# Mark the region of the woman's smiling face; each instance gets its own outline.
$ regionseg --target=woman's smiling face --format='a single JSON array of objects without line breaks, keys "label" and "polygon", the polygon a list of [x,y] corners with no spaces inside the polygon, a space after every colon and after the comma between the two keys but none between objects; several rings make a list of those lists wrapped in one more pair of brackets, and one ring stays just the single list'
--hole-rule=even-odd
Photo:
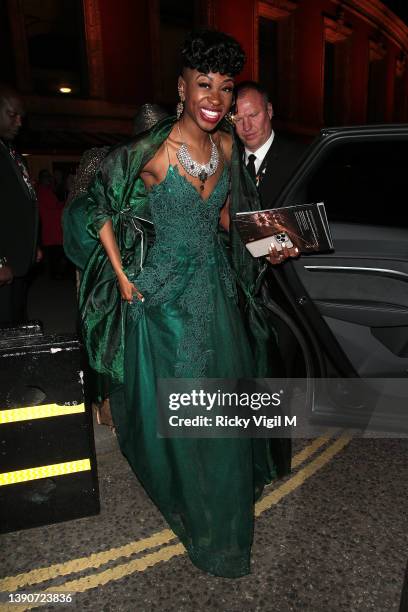
[{"label": "woman's smiling face", "polygon": [[232,103],[234,82],[232,77],[218,73],[210,72],[206,74],[190,68],[183,69],[183,76],[179,76],[179,85],[184,95],[184,114],[191,118],[200,128],[206,131],[212,131],[230,109]]}]

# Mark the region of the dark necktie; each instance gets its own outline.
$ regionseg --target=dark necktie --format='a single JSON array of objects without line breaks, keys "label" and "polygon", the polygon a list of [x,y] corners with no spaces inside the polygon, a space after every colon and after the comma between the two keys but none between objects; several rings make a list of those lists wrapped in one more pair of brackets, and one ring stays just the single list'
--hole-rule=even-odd
[{"label": "dark necktie", "polygon": [[248,161],[246,167],[250,175],[254,182],[256,182],[256,174],[255,163],[256,157],[253,153],[248,156]]}]

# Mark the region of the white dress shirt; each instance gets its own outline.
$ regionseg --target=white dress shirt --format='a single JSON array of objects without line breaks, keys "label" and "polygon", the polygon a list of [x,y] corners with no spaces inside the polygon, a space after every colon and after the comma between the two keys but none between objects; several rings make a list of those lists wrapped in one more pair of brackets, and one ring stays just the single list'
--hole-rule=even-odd
[{"label": "white dress shirt", "polygon": [[248,164],[248,159],[251,154],[255,155],[256,159],[254,161],[256,174],[258,174],[259,169],[269,149],[272,144],[274,137],[274,131],[272,130],[271,134],[267,141],[259,148],[255,151],[250,151],[245,147],[245,164]]}]

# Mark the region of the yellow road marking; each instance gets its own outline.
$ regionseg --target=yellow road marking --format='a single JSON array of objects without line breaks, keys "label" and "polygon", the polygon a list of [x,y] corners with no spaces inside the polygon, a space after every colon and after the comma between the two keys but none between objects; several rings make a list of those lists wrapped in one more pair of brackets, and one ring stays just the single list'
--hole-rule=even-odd
[{"label": "yellow road marking", "polygon": [[281,499],[296,489],[328,462],[349,443],[352,438],[348,433],[343,435],[318,456],[318,457],[309,463],[292,477],[280,486],[265,496],[255,504],[255,516],[259,516],[263,512],[279,502]]},{"label": "yellow road marking", "polygon": [[291,463],[292,469],[299,467],[304,461],[317,452],[323,445],[327,443],[338,430],[332,430],[334,431],[329,431],[318,438],[315,439],[311,444],[307,446],[294,456]]},{"label": "yellow road marking", "polygon": [[[185,547],[180,543],[173,545],[164,547],[141,558],[135,559],[129,562],[89,576],[66,582],[60,585],[41,590],[41,593],[66,592],[73,592],[73,602],[75,605],[75,593],[81,593],[93,588],[104,585],[113,580],[118,580],[135,572],[142,572],[151,567],[159,563],[168,561],[174,557],[185,553]],[[6,605],[0,605],[0,610],[15,612],[22,612],[41,606],[37,603],[18,605],[19,604]]]},{"label": "yellow road marking", "polygon": [[[11,577],[6,577],[0,580],[0,591],[7,591],[11,592],[22,586],[35,584],[47,581],[57,577],[79,572],[88,569],[97,568],[104,564],[122,557],[127,557],[139,552],[165,544],[177,537],[169,528],[144,539],[131,542],[123,546],[96,553],[83,557],[37,569]],[[305,461],[311,456],[323,445],[330,440],[331,434],[327,433],[315,440],[292,458],[292,467],[295,468]]]},{"label": "yellow road marking", "polygon": [[0,425],[5,424],[30,420],[70,415],[85,412],[85,406],[83,403],[76,405],[67,405],[49,404],[34,406],[0,410]]},{"label": "yellow road marking", "polygon": [[31,585],[47,581],[54,578],[75,573],[91,568],[97,568],[102,565],[122,557],[127,557],[139,552],[165,544],[177,537],[170,529],[166,529],[155,534],[147,538],[129,543],[120,547],[92,554],[89,556],[76,559],[42,568],[36,569],[11,577],[7,577],[0,580],[0,591],[7,591],[11,592],[25,585]]},{"label": "yellow road marking", "polygon": [[[150,553],[144,556],[116,566],[101,572],[70,581],[58,586],[58,590],[77,592],[82,592],[100,585],[104,585],[111,581],[120,579],[135,572],[142,572],[151,567],[161,562],[167,561],[174,557],[186,553],[184,546],[180,543],[162,547],[157,551]],[[53,590],[57,590],[55,586]]]},{"label": "yellow road marking", "polygon": [[[111,581],[120,579],[137,571],[141,572],[148,568],[153,566],[160,562],[167,561],[174,557],[186,553],[181,543],[174,545],[166,546],[153,553],[103,571],[99,572],[46,589],[41,592],[83,592],[106,584]],[[259,515],[277,503],[284,497],[301,485],[327,463],[351,441],[352,435],[344,434],[316,458],[284,483],[268,494],[255,505],[255,517]],[[0,591],[11,591],[23,585],[40,583],[38,572],[42,572],[42,582],[63,573],[58,573],[50,576],[49,569],[59,567],[56,565],[22,574],[18,576],[6,578],[0,581]],[[83,561],[88,560],[88,565],[81,569],[88,569],[97,566],[89,564],[89,559],[99,555],[106,555],[106,560],[101,562],[100,564],[117,557],[112,557],[112,550],[117,551],[127,547],[118,548],[78,560],[71,561],[64,564],[59,564],[67,569],[77,561]],[[312,454],[330,438],[326,435],[321,437],[319,444],[315,441],[305,449],[298,454],[301,458]],[[34,604],[29,606],[19,606],[13,605],[13,612],[29,610],[38,606]],[[155,535],[162,536],[165,532],[169,532],[167,542],[176,537],[169,529]],[[129,547],[148,540],[148,539],[126,545]],[[18,579],[14,586],[11,582]],[[73,569],[70,573],[81,570]],[[0,605],[0,610],[4,609]],[[121,554],[117,556],[125,556]]]}]

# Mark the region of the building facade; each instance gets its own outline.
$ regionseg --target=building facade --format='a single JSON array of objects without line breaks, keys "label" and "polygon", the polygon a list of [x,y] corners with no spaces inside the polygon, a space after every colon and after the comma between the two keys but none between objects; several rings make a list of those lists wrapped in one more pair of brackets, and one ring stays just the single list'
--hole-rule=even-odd
[{"label": "building facade", "polygon": [[17,86],[24,96],[28,114],[20,146],[28,154],[66,157],[75,160],[85,148],[107,144],[114,144],[132,133],[132,120],[138,106],[145,102],[159,102],[171,110],[177,101],[178,49],[187,32],[196,26],[209,26],[228,32],[241,42],[247,55],[247,62],[241,78],[259,80],[269,91],[274,107],[276,124],[282,129],[311,137],[324,125],[338,125],[408,121],[408,26],[379,0],[196,0],[188,3],[182,0],[28,0],[0,0],[0,52],[3,79]]}]

